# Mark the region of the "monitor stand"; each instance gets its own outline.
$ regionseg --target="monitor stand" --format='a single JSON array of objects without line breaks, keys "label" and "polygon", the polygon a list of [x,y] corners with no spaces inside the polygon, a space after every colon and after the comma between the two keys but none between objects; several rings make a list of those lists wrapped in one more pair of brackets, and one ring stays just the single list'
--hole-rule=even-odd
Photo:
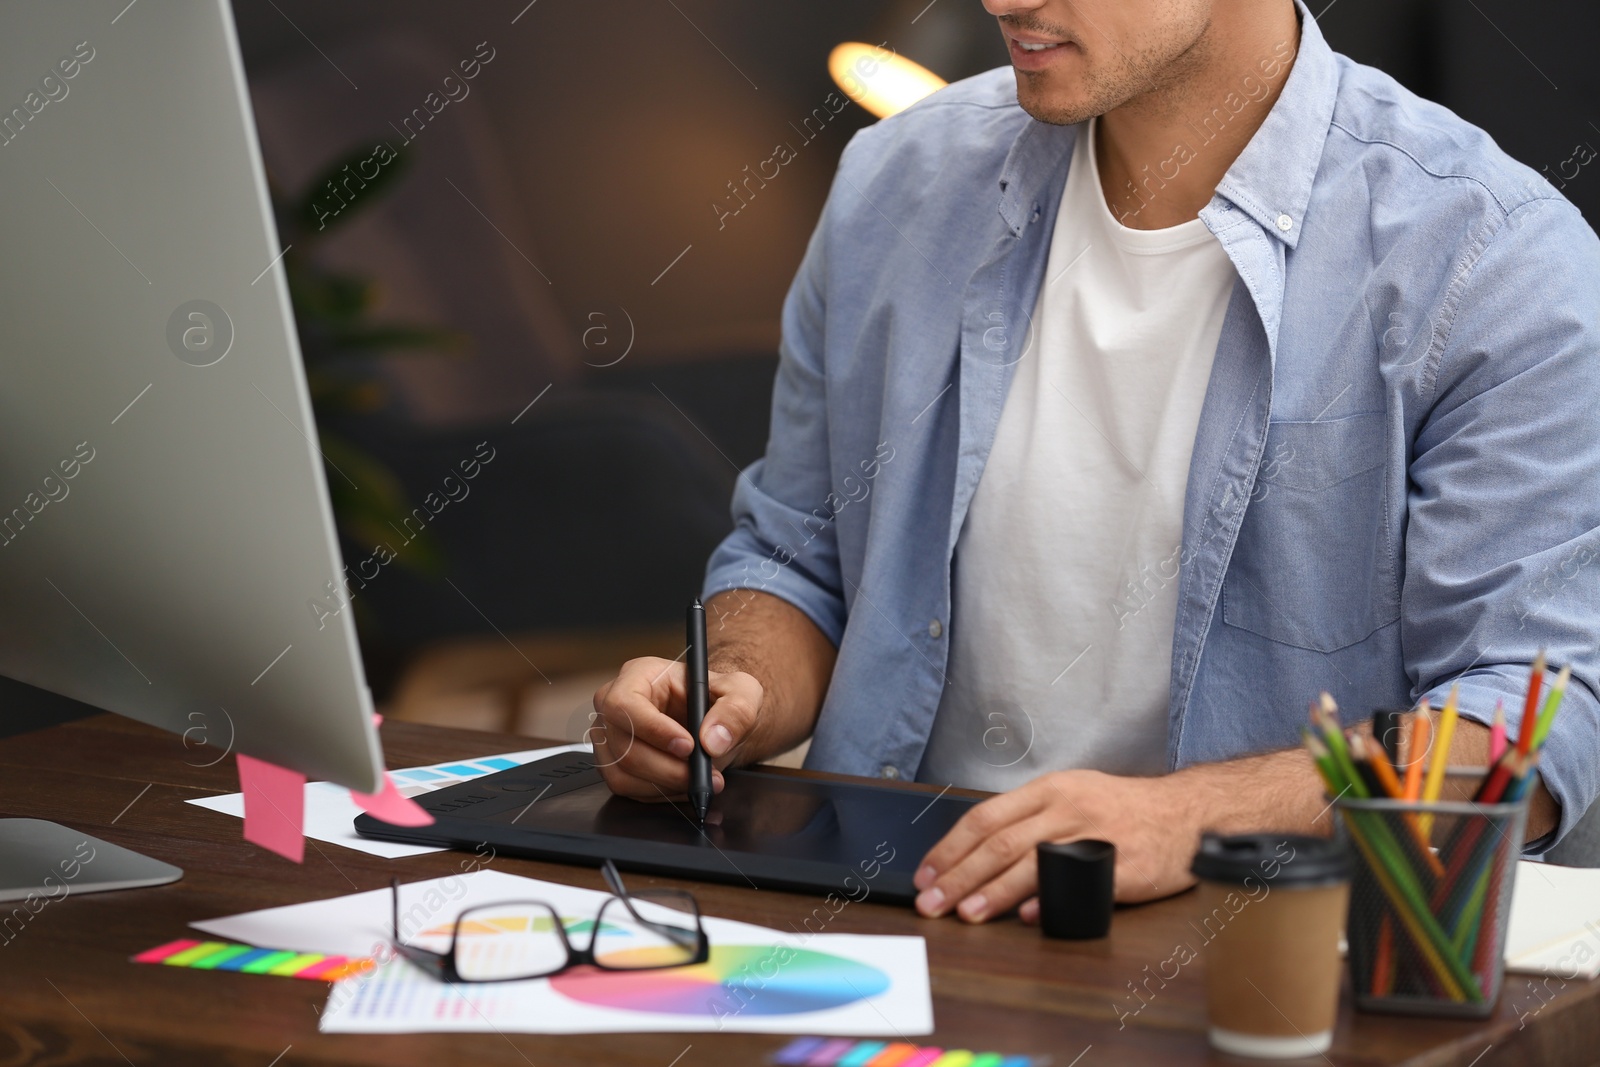
[{"label": "monitor stand", "polygon": [[0,818],[0,902],[22,902],[9,908],[0,907],[0,944],[15,939],[28,922],[48,905],[74,894],[164,885],[182,878],[183,870],[54,822],[24,818]]}]

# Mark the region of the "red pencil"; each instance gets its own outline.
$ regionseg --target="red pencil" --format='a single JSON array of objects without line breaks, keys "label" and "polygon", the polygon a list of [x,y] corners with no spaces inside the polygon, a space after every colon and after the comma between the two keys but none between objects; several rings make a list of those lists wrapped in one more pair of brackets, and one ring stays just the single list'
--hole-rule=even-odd
[{"label": "red pencil", "polygon": [[1520,753],[1510,748],[1495,764],[1473,797],[1474,802],[1487,804],[1498,803],[1512,773],[1511,763],[1514,757],[1520,757]]}]

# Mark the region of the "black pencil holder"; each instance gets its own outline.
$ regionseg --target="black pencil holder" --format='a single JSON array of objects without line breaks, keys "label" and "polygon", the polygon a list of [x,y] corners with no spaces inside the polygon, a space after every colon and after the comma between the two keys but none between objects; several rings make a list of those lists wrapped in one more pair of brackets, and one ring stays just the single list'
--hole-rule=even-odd
[{"label": "black pencil holder", "polygon": [[[1516,865],[1524,837],[1528,797],[1537,783],[1535,778],[1518,801],[1490,804],[1461,801],[1419,802],[1341,797],[1334,802],[1356,861],[1347,920],[1348,959],[1357,1007],[1376,1012],[1482,1018],[1492,1015],[1503,983],[1505,942]],[[1482,779],[1483,770],[1450,770],[1454,783]]]}]

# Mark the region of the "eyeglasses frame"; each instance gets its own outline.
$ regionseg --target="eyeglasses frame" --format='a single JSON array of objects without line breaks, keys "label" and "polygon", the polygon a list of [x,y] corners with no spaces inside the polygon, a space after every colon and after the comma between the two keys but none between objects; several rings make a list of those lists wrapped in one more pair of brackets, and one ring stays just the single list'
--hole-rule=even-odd
[{"label": "eyeglasses frame", "polygon": [[[439,952],[402,942],[399,930],[399,878],[391,878],[391,945],[396,953],[438,980],[451,983],[470,984],[529,980],[554,976],[583,964],[612,972],[649,971],[697,965],[709,959],[709,944],[698,902],[692,894],[681,890],[659,891],[688,901],[696,925],[693,931],[643,918],[635,907],[633,896],[628,892],[614,863],[608,858],[601,864],[601,871],[612,893],[598,908],[587,946],[581,949],[573,945],[558,911],[547,902],[534,900],[502,901],[466,908],[453,923],[449,951]],[[553,928],[566,951],[566,963],[544,973],[488,979],[463,978],[456,964],[456,953],[462,921],[473,911],[510,905],[541,907],[551,913]],[[605,909],[614,900],[620,901],[636,922],[681,945],[693,945],[693,957],[685,961],[639,967],[613,967],[598,961],[593,951]]]}]

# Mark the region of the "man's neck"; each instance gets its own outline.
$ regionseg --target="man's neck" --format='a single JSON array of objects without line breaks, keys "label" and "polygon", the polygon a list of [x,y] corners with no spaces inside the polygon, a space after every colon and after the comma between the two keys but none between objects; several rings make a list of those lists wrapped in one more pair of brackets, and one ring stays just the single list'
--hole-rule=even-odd
[{"label": "man's neck", "polygon": [[1168,82],[1103,115],[1095,125],[1097,159],[1102,189],[1113,216],[1132,229],[1161,229],[1192,220],[1210,200],[1219,182],[1266,118],[1286,81],[1299,45],[1298,12],[1291,0],[1284,0],[1262,18],[1261,5],[1218,4],[1218,14],[1198,43],[1176,62]]}]

